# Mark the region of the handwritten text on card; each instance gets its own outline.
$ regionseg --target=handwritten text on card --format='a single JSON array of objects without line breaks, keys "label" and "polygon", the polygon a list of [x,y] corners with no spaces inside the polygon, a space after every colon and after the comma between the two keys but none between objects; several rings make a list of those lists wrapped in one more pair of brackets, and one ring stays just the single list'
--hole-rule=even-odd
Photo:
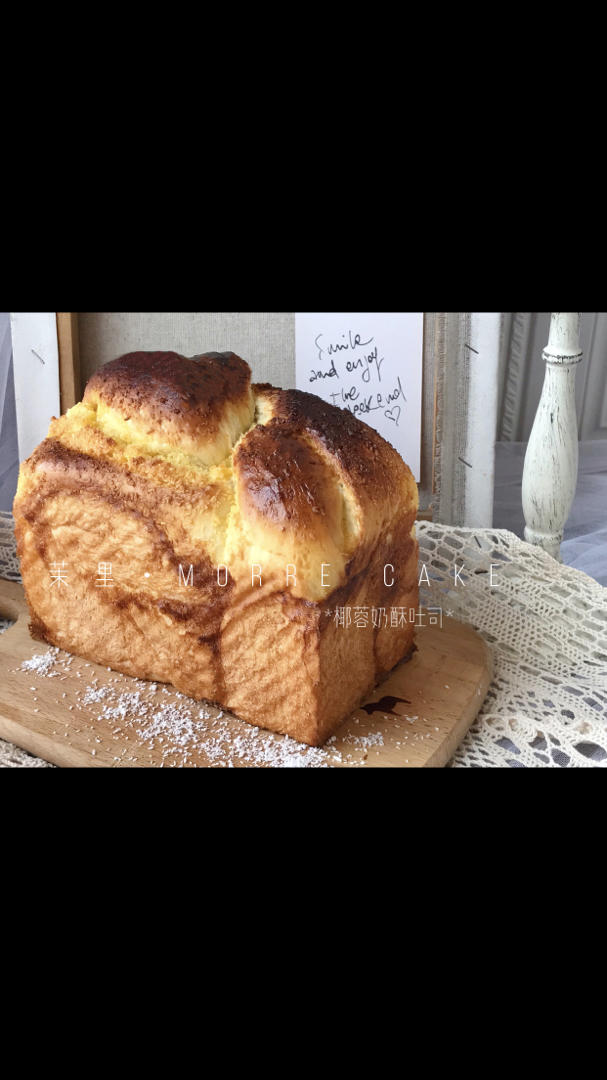
[{"label": "handwritten text on card", "polygon": [[416,479],[420,479],[422,362],[423,356],[423,313],[296,313],[296,355],[297,387],[318,395],[331,404],[347,409],[372,426],[398,450],[411,468]]}]

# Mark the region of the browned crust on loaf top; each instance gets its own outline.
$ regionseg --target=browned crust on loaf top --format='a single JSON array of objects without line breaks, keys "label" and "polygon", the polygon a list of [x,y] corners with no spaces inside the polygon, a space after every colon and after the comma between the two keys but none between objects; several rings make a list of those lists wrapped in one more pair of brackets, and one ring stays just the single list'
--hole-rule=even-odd
[{"label": "browned crust on loaf top", "polygon": [[228,402],[240,399],[249,387],[251,375],[249,365],[233,352],[200,354],[189,358],[174,352],[142,352],[129,353],[104,365],[89,379],[83,398],[85,402],[97,394],[105,403],[125,413],[138,410],[143,406],[159,423],[164,418],[179,417],[182,422],[194,423],[207,420]]},{"label": "browned crust on loaf top", "polygon": [[234,466],[241,483],[243,494],[241,506],[248,506],[278,529],[313,531],[323,522],[337,532],[339,524],[340,501],[337,496],[334,474],[312,446],[295,431],[284,429],[272,421],[269,425],[256,427],[241,440],[234,454]]},{"label": "browned crust on loaf top", "polygon": [[188,358],[177,352],[132,352],[106,364],[90,377],[83,398],[85,403],[99,399],[127,420],[143,411],[156,426],[168,422],[171,426],[178,424],[183,433],[195,438],[202,430],[209,435],[218,427],[228,406],[245,403],[250,392],[251,371],[248,364],[233,352],[211,352]]},{"label": "browned crust on loaf top", "polygon": [[340,469],[367,499],[377,502],[385,500],[387,491],[399,487],[399,482],[411,490],[412,475],[409,468],[395,449],[375,430],[347,410],[331,405],[315,395],[302,391],[276,388],[268,384],[253,384],[255,396],[263,398],[271,404],[272,416],[268,426],[289,435],[305,435],[315,443],[318,449],[333,459]]},{"label": "browned crust on loaf top", "polygon": [[[266,420],[265,430],[285,445],[296,439],[303,439],[333,475],[333,482],[324,490],[336,492],[349,523],[342,517],[342,552],[345,558],[346,578],[363,570],[377,544],[395,521],[405,516],[411,529],[417,512],[417,486],[409,468],[395,449],[374,429],[347,411],[327,403],[313,394],[297,390],[282,390],[267,384],[255,384],[253,388],[260,412],[260,403]],[[257,428],[245,435],[240,445],[254,440]],[[274,501],[267,499],[265,513],[269,514]],[[257,506],[258,512],[264,513],[263,506]]]}]

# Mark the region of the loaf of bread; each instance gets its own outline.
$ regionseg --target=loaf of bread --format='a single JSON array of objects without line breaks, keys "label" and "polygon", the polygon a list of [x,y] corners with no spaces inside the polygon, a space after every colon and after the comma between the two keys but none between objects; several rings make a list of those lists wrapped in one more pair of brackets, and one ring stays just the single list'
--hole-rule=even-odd
[{"label": "loaf of bread", "polygon": [[416,483],[403,459],[376,431],[350,414],[308,393],[252,384],[249,365],[233,353],[209,353],[188,359],[175,353],[139,352],[108,363],[90,378],[82,401],[50,424],[48,436],[21,467],[14,509],[19,557],[34,637],[130,676],[168,683],[190,697],[216,702],[246,721],[312,745],[321,745],[374,687],[414,646],[414,616],[417,605]]}]

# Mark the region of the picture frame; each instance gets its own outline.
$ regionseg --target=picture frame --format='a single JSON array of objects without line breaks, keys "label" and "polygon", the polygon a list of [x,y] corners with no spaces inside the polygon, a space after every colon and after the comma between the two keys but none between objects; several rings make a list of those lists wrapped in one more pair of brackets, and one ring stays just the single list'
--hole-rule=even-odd
[{"label": "picture frame", "polygon": [[74,312],[56,312],[61,413],[65,412],[80,400],[84,389],[81,384],[81,376],[79,342],[79,314]]}]

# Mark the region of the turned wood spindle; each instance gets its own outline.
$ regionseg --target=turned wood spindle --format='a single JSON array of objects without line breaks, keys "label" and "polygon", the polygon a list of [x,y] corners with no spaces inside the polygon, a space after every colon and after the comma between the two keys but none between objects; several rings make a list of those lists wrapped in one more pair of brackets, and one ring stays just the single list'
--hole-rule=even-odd
[{"label": "turned wood spindle", "polygon": [[579,343],[580,313],[552,313],[548,345],[543,352],[546,368],[542,393],[526,452],[522,485],[522,497],[525,522],[525,540],[540,546],[560,561],[560,547],[565,523],[569,515],[575,492],[578,472],[578,437],[575,392],[576,367],[583,355]]}]

